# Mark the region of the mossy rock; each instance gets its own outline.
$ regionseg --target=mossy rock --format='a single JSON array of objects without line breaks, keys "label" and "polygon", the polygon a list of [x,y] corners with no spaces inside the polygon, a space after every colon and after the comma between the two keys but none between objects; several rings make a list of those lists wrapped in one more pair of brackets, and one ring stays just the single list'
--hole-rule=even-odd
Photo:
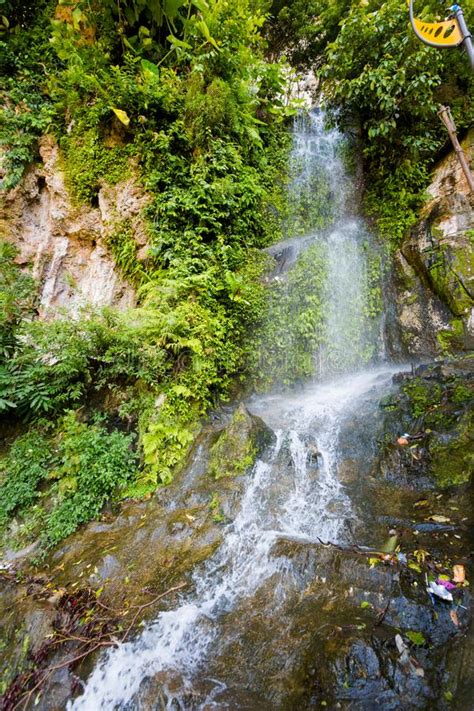
[{"label": "mossy rock", "polygon": [[[407,482],[414,486],[425,485],[431,480],[431,484],[443,489],[464,484],[472,480],[474,465],[474,439],[472,426],[474,397],[474,360],[471,356],[418,366],[414,374],[405,374],[396,381],[402,383],[398,394],[391,394],[380,403],[384,416],[383,450],[379,463],[380,471],[387,473],[402,483]],[[414,436],[410,447],[404,448],[396,444],[397,439],[404,431]]]},{"label": "mossy rock", "polygon": [[431,444],[432,472],[439,486],[443,488],[463,484],[470,481],[474,472],[474,450],[473,417],[472,412],[468,412],[461,419],[456,429],[446,443],[445,438],[440,438]]},{"label": "mossy rock", "polygon": [[250,414],[244,405],[240,404],[233,414],[230,423],[221,433],[210,451],[209,468],[209,473],[216,479],[229,476],[238,476],[249,470],[262,450],[272,442],[274,434],[260,418]]}]

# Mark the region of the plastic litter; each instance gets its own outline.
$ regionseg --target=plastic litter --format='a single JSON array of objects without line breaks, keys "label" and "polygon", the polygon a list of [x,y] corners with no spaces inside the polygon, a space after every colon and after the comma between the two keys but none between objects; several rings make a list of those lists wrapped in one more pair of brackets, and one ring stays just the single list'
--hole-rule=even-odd
[{"label": "plastic litter", "polygon": [[456,583],[464,583],[465,581],[465,569],[463,565],[458,564],[453,566],[453,581]]},{"label": "plastic litter", "polygon": [[436,582],[437,585],[442,585],[446,590],[451,591],[457,588],[455,584],[448,580],[440,579],[439,577]]},{"label": "plastic litter", "polygon": [[437,583],[431,580],[427,588],[428,593],[448,602],[453,602],[453,597],[451,593],[444,586]]}]

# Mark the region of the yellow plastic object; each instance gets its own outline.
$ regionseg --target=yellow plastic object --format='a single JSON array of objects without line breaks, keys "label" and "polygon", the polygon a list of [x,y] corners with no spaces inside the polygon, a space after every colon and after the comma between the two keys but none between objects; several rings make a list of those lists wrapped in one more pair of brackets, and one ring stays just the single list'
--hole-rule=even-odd
[{"label": "yellow plastic object", "polygon": [[411,24],[415,33],[420,40],[429,45],[435,47],[454,47],[460,45],[465,39],[458,22],[457,17],[439,22],[434,23],[422,21],[414,16],[413,7],[413,0],[406,0],[409,7]]},{"label": "yellow plastic object", "polygon": [[462,43],[464,39],[456,19],[432,23],[424,22],[417,18],[413,18],[413,27],[418,37],[424,42],[432,46],[439,47],[455,47]]}]

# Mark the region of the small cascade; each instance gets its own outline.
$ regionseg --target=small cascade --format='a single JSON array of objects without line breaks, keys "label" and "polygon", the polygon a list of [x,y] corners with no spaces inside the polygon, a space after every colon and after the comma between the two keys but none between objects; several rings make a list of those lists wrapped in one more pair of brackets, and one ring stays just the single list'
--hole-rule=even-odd
[{"label": "small cascade", "polygon": [[[164,612],[136,639],[106,653],[89,678],[83,695],[69,705],[69,709],[80,710],[140,709],[140,690],[143,682],[158,675],[163,682],[167,704],[164,708],[197,708],[186,704],[186,695],[193,687],[194,680],[204,671],[208,654],[216,655],[226,640],[220,638],[220,621],[239,601],[255,594],[264,583],[283,567],[287,576],[291,576],[291,565],[270,554],[279,539],[298,539],[310,542],[325,541],[340,542],[348,539],[347,522],[352,518],[351,501],[337,477],[339,433],[347,420],[354,416],[361,403],[374,388],[383,393],[392,377],[389,368],[364,372],[324,384],[314,384],[300,394],[259,397],[249,403],[251,410],[265,419],[277,432],[276,443],[265,459],[258,461],[250,478],[236,520],[227,528],[224,542],[216,554],[202,569],[195,572],[193,580],[194,592],[188,596],[183,595],[181,604],[176,609]],[[226,679],[214,680],[216,691],[226,686]],[[311,438],[315,432],[317,437],[317,452]]]},{"label": "small cascade", "polygon": [[[322,113],[315,113],[308,119],[299,118],[295,125],[293,158],[294,178],[290,191],[293,213],[286,229],[303,237],[291,243],[299,254],[293,266],[301,275],[301,261],[308,253],[312,257],[303,264],[309,277],[298,292],[298,279],[291,281],[291,271],[284,294],[293,301],[279,312],[301,332],[302,326],[319,335],[300,342],[305,344],[304,365],[316,375],[302,387],[252,398],[247,407],[266,421],[276,434],[276,444],[257,462],[247,481],[238,515],[225,529],[224,541],[212,558],[194,571],[190,593],[183,594],[177,608],[162,612],[134,639],[104,653],[85,684],[83,694],[68,704],[69,711],[108,711],[114,709],[207,709],[215,706],[217,697],[230,686],[226,675],[210,679],[205,671],[209,660],[224,655],[229,641],[239,639],[239,623],[232,624],[232,612],[255,595],[276,576],[292,579],[292,561],[272,553],[280,540],[296,540],[310,544],[320,541],[337,543],[350,540],[350,523],[356,518],[350,497],[337,475],[340,462],[339,440],[348,422],[353,428],[361,408],[387,389],[392,373],[387,366],[354,372],[372,360],[377,352],[377,319],[370,315],[368,301],[369,280],[364,241],[368,239],[363,223],[351,213],[352,189],[341,158],[341,137],[335,132],[324,133]],[[281,584],[274,589],[273,613],[276,617],[285,597],[285,586]],[[157,684],[160,691],[151,704],[143,701],[144,688],[150,683]],[[286,371],[296,366],[287,352]],[[237,702],[228,704],[215,708],[240,708]],[[204,679],[208,691],[198,697]],[[299,321],[303,310],[309,326]]]}]

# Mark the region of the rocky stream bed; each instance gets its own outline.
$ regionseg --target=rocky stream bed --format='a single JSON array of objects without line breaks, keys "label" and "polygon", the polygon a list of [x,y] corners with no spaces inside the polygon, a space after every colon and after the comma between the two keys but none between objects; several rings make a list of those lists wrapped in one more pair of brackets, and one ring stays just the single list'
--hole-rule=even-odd
[{"label": "rocky stream bed", "polygon": [[[266,553],[274,568],[218,615],[218,643],[214,635],[189,688],[178,669],[146,673],[132,702],[133,709],[162,709],[174,698],[174,708],[302,709],[307,708],[375,709],[472,708],[474,636],[471,629],[472,601],[467,581],[472,579],[474,496],[469,478],[472,467],[472,434],[465,422],[471,415],[474,359],[423,366],[396,376],[382,399],[376,378],[340,430],[337,472],[352,508],[344,523],[345,532],[337,542],[278,531]],[[255,459],[264,460],[275,445],[275,433],[254,411],[263,409],[252,401],[216,412],[203,429],[182,475],[146,501],[127,503],[71,536],[39,569],[32,569],[19,553],[8,553],[1,577],[3,709],[23,708],[62,709],[71,695],[79,692],[103,646],[118,645],[121,638],[138,639],[145,625],[162,611],[173,610],[196,592],[196,572],[208,565],[207,574],[221,575],[210,564],[236,522]],[[454,564],[464,571],[466,582],[455,584],[450,603],[426,592],[427,581],[446,575],[452,581]],[[308,427],[305,446],[306,468],[316,488],[322,465],[317,432]],[[295,470],[289,446],[281,446],[277,459],[275,503]],[[221,477],[213,475],[217,460]],[[408,433],[407,444],[396,442]],[[262,564],[255,551],[255,565]]]}]

